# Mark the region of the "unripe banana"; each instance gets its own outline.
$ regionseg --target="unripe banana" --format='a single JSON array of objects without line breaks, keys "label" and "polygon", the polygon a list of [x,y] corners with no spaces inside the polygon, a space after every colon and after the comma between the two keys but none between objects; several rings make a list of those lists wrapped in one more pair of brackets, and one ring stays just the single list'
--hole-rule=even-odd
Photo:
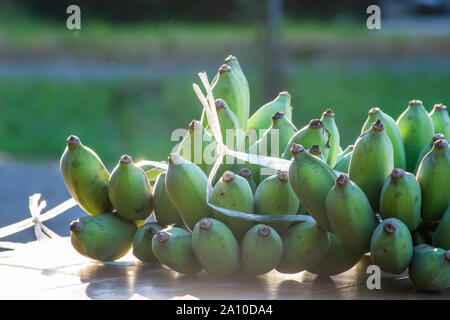
[{"label": "unripe banana", "polygon": [[321,120],[313,119],[308,125],[301,129],[291,138],[284,151],[281,158],[287,159],[291,159],[292,156],[290,152],[293,144],[302,145],[305,149],[309,149],[312,145],[319,145],[322,149],[324,157],[328,158],[329,146],[329,141],[328,130],[324,126]]},{"label": "unripe banana", "polygon": [[350,181],[347,175],[342,174],[337,177],[335,186],[331,189],[326,198],[326,211],[329,223],[333,232],[346,247],[365,254],[370,248],[370,242],[372,234],[376,226],[376,219],[369,202],[365,194],[354,182]]},{"label": "unripe banana", "polygon": [[386,179],[393,169],[393,149],[392,144],[385,132],[384,126],[381,120],[377,119],[370,129],[363,134],[356,140],[350,161],[349,168],[349,178],[357,184],[364,192],[367,196],[373,209],[378,212],[379,206],[379,201],[382,188]]},{"label": "unripe banana", "polygon": [[207,272],[215,276],[220,277],[229,275],[234,272],[239,268],[240,252],[239,244],[232,232],[226,225],[218,220],[210,218],[204,218],[196,224],[192,234],[192,246],[198,261]]},{"label": "unripe banana", "polygon": [[430,114],[429,114],[434,126],[434,133],[440,133],[444,135],[447,139],[450,139],[450,118],[446,106],[442,104],[435,104]]},{"label": "unripe banana", "polygon": [[[255,201],[255,214],[280,215],[294,215],[297,213],[299,206],[299,200],[293,190],[289,182],[289,174],[285,171],[281,171],[280,173],[268,177],[259,184],[254,195]],[[291,222],[275,222],[266,224],[275,229],[280,234],[290,226]]]},{"label": "unripe banana", "polygon": [[422,149],[431,141],[434,130],[433,122],[424,107],[421,100],[412,100],[405,111],[401,114],[397,120],[397,124],[400,130],[405,149],[406,161],[406,169],[408,172],[412,172],[417,162],[418,157]]},{"label": "unripe banana", "polygon": [[450,205],[449,203],[449,207],[441,219],[434,233],[433,238],[433,245],[437,247],[442,248],[446,250],[450,250]]},{"label": "unripe banana", "polygon": [[235,114],[231,111],[226,102],[222,99],[216,99],[215,102],[218,120],[220,125],[222,136],[224,143],[227,147],[233,150],[239,150],[238,131],[239,127],[239,123],[237,118]]},{"label": "unripe banana", "polygon": [[267,273],[274,269],[279,263],[282,255],[283,247],[282,241],[278,233],[271,227],[261,224],[257,224],[248,231],[243,239],[241,247],[241,254],[242,266],[244,273],[252,275],[258,275]]},{"label": "unripe banana", "polygon": [[208,176],[217,157],[216,152],[216,143],[212,136],[204,130],[200,122],[196,120],[194,120],[190,123],[188,132],[179,145],[177,152],[179,154],[185,159],[195,164],[202,169],[205,174]]},{"label": "unripe banana", "polygon": [[327,161],[327,160],[322,152],[322,148],[321,147],[317,145],[314,145],[306,151],[309,151],[307,152],[314,156],[325,162]]},{"label": "unripe banana", "polygon": [[[226,171],[219,182],[214,187],[210,198],[210,202],[215,205],[223,208],[252,214],[254,210],[254,203],[253,194],[247,180],[240,176],[230,171]],[[238,241],[241,241],[248,230],[254,225],[253,221],[240,218],[226,216],[226,215],[216,210],[212,210],[216,219],[226,224],[232,231]]]},{"label": "unripe banana", "polygon": [[448,207],[450,200],[450,147],[446,139],[435,141],[432,149],[423,159],[418,169],[417,176],[417,181],[419,182],[422,192],[422,207],[421,211],[422,217],[425,222],[439,221]]},{"label": "unripe banana", "polygon": [[180,273],[188,275],[194,275],[201,271],[202,269],[196,258],[192,248],[192,238],[191,233],[184,229],[175,227],[170,227],[160,231],[152,237],[152,249],[154,254],[159,261],[173,270]]},{"label": "unripe banana", "polygon": [[183,226],[183,222],[180,215],[178,211],[172,202],[168,193],[166,189],[166,172],[162,172],[158,177],[155,184],[154,189],[153,199],[154,209],[154,214],[157,221],[161,226],[166,226],[175,224],[177,226]]},{"label": "unripe banana", "polygon": [[450,287],[450,250],[445,251],[444,249],[436,248],[426,244],[423,244],[415,247],[412,261],[409,267],[408,274],[411,281],[416,288],[423,291],[433,291],[446,289]]},{"label": "unripe banana", "polygon": [[243,169],[240,169],[238,174],[242,177],[246,179],[253,193],[254,194],[257,188],[256,184],[252,176],[252,173],[250,169],[246,168],[241,168]]},{"label": "unripe banana", "polygon": [[330,246],[330,242],[329,233],[317,225],[315,221],[304,221],[292,226],[284,232],[281,236],[283,243],[283,253],[279,264],[276,268],[279,272],[293,274],[311,268],[320,262],[328,253]]},{"label": "unripe banana", "polygon": [[80,254],[93,259],[101,261],[113,261],[119,259],[128,252],[132,245],[133,237],[137,229],[136,223],[126,219],[113,212],[114,213],[106,213],[93,216],[88,216],[82,217],[70,224],[71,238],[72,245]]},{"label": "unripe banana", "polygon": [[212,88],[214,97],[222,99],[226,101],[230,109],[235,115],[238,121],[240,130],[238,140],[240,145],[244,144],[245,134],[247,127],[247,123],[249,118],[250,104],[248,90],[246,87],[241,84],[241,81],[233,70],[231,66],[224,64],[219,68],[217,81],[212,84]]},{"label": "unripe banana", "polygon": [[195,164],[186,160],[177,154],[173,153],[169,157],[169,167],[165,178],[167,192],[169,196],[180,215],[186,227],[191,230],[200,219],[213,216],[212,211],[206,201],[206,191],[208,183],[208,179],[204,172]]},{"label": "unripe banana", "polygon": [[417,162],[413,173],[416,174],[424,156],[431,151],[432,147],[433,149],[434,142],[441,139],[445,139],[445,136],[442,134],[438,133],[433,135],[432,140],[427,146],[423,148],[419,155],[418,160]]},{"label": "unripe banana", "polygon": [[370,247],[370,255],[372,263],[379,266],[381,269],[394,274],[399,274],[406,270],[412,259],[413,255],[413,242],[408,227],[399,220],[395,218],[389,218],[380,223],[375,230],[372,236]]},{"label": "unripe banana", "polygon": [[233,55],[229,55],[225,60],[225,63],[230,66],[240,81],[242,87],[243,87],[245,95],[247,96],[248,104],[250,104],[250,100],[249,87],[248,82],[242,69],[237,58]]},{"label": "unripe banana", "polygon": [[336,163],[336,164],[333,168],[333,170],[338,171],[345,173],[348,173],[350,161],[352,155],[353,145],[351,145],[351,151],[342,156]]},{"label": "unripe banana", "polygon": [[341,150],[338,154],[336,160],[336,164],[347,155],[353,151],[354,145],[352,144],[353,145],[348,145],[345,150]]},{"label": "unripe banana", "polygon": [[289,121],[292,121],[292,115],[291,96],[288,92],[284,91],[279,93],[277,97],[272,101],[269,102],[261,107],[252,115],[248,121],[248,130],[256,130],[257,134],[261,130],[267,130],[271,125],[271,117],[277,112],[284,113],[286,117]]},{"label": "unripe banana", "polygon": [[112,172],[108,186],[108,191],[109,197],[114,207],[122,217],[135,221],[144,220],[149,217],[153,209],[153,202],[152,189],[144,171],[133,163],[132,158],[127,155],[123,155]]},{"label": "unripe banana", "polygon": [[386,114],[379,108],[371,108],[368,113],[368,117],[363,126],[361,133],[362,134],[371,128],[371,126],[378,118],[382,121],[385,127],[386,133],[391,142],[393,147],[394,157],[394,167],[404,169],[406,168],[406,162],[405,147],[402,138],[400,130],[397,125],[397,124],[393,118]]},{"label": "unripe banana", "polygon": [[357,251],[352,250],[347,247],[339,240],[335,234],[329,232],[330,242],[330,248],[327,254],[319,263],[312,267],[307,269],[309,272],[320,275],[325,275],[330,276],[339,274],[344,272],[350,269],[359,262],[361,257],[361,253]]},{"label": "unripe banana", "polygon": [[144,262],[153,263],[159,262],[158,261],[154,254],[152,250],[152,240],[153,236],[163,229],[161,226],[154,222],[149,222],[139,227],[135,234],[133,238],[133,255],[140,260]]},{"label": "unripe banana", "polygon": [[[259,140],[248,149],[248,153],[265,156],[274,157],[279,158],[293,135],[295,134],[296,130],[295,126],[287,119],[284,113],[276,112],[272,117],[272,124]],[[256,164],[250,164],[246,164],[255,175],[255,180],[259,182],[261,179],[261,167]],[[275,170],[270,170],[266,168],[262,178],[275,173]]]},{"label": "unripe banana", "polygon": [[420,223],[421,203],[422,198],[421,193],[420,186],[413,174],[401,170],[403,169],[395,168],[385,182],[382,189],[380,199],[380,214],[383,219],[392,218],[396,218],[403,222],[408,227],[410,231],[416,230]]},{"label": "unripe banana", "polygon": [[83,145],[78,137],[72,135],[67,140],[67,146],[60,160],[60,168],[66,186],[70,194],[77,202],[80,207],[90,215],[94,215],[112,211],[113,207],[108,196],[108,183],[110,175],[101,160],[93,150]]},{"label": "unripe banana", "polygon": [[337,126],[335,122],[335,115],[332,109],[327,109],[322,115],[321,120],[330,133],[330,147],[327,160],[328,165],[332,168],[335,166],[337,157],[339,151],[340,143],[340,137],[339,132]]},{"label": "unripe banana", "polygon": [[293,190],[302,204],[319,225],[325,229],[331,231],[327,216],[325,205],[325,200],[329,191],[333,187],[336,176],[334,172],[325,162],[310,154],[300,145],[294,144],[291,151],[294,158],[289,169],[289,180]]}]

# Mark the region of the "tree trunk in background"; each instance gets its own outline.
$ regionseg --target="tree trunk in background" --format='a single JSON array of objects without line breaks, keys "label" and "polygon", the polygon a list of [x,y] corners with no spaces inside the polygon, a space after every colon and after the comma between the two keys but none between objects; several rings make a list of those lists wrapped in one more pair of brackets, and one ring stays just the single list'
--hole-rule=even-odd
[{"label": "tree trunk in background", "polygon": [[282,26],[283,4],[283,0],[266,0],[266,16],[264,20],[265,22],[265,39],[263,48],[264,78],[264,92],[266,101],[269,101],[275,98],[279,91],[281,91],[282,81],[281,77],[282,61],[281,47],[282,39]]}]

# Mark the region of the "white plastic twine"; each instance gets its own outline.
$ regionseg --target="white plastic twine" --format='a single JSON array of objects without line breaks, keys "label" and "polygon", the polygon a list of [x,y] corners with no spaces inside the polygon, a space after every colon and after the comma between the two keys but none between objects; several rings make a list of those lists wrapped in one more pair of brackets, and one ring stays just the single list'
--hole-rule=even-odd
[{"label": "white plastic twine", "polygon": [[231,210],[216,206],[210,203],[210,191],[212,186],[212,182],[223,159],[226,155],[230,155],[238,159],[242,160],[265,167],[277,170],[288,171],[291,161],[284,159],[262,156],[235,151],[230,149],[224,144],[219,122],[215,106],[215,102],[211,87],[205,72],[198,73],[207,94],[207,97],[204,96],[199,86],[194,83],[193,88],[204,108],[208,123],[216,142],[216,148],[217,158],[211,171],[208,178],[208,183],[206,193],[206,203],[212,208],[228,216],[263,222],[275,222],[284,221],[288,222],[313,220],[313,217],[302,215],[270,215],[252,214]]},{"label": "white plastic twine", "polygon": [[[48,220],[77,205],[76,201],[73,198],[69,199],[41,215],[42,210],[46,207],[46,201],[39,201],[42,194],[35,194],[29,197],[29,207],[31,218],[26,219],[2,228],[0,228],[0,238],[6,237],[24,230],[30,227],[34,226],[34,228],[37,240],[42,241],[51,238],[59,238],[60,236],[45,226],[42,222]],[[0,242],[0,247],[10,248],[11,246],[5,244],[4,246]]]}]

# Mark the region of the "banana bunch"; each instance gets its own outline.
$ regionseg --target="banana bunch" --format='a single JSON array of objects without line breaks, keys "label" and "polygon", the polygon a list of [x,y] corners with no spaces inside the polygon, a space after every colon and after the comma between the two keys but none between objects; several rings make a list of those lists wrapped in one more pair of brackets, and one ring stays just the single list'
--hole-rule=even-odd
[{"label": "banana bunch", "polygon": [[61,159],[61,172],[69,192],[87,214],[70,225],[72,245],[80,253],[95,260],[108,261],[119,259],[131,249],[135,257],[146,263],[161,263],[182,274],[194,275],[203,270],[218,278],[238,273],[258,275],[275,270],[282,273],[295,273],[303,271],[329,276],[344,272],[357,264],[363,255],[369,254],[372,262],[387,272],[397,275],[407,271],[412,284],[420,290],[438,290],[450,287],[450,120],[445,105],[436,104],[429,114],[420,100],[412,100],[396,121],[379,108],[371,108],[359,136],[343,150],[334,111],[328,108],[299,130],[293,123],[291,94],[284,91],[250,115],[250,94],[247,80],[236,57],[228,56],[210,84],[217,118],[224,144],[228,149],[277,159],[288,164],[283,170],[269,168],[228,155],[212,170],[219,155],[217,141],[204,110],[200,120],[193,120],[176,151],[169,155],[167,165],[146,172],[127,155],[122,156],[111,174],[93,150],[83,145],[78,137],[70,136]]}]

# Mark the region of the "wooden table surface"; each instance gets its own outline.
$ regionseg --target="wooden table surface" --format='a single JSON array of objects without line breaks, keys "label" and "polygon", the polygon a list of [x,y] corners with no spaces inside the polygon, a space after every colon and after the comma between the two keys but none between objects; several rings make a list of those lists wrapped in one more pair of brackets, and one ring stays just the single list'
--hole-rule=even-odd
[{"label": "wooden table surface", "polygon": [[114,263],[101,263],[81,256],[72,248],[69,237],[59,240],[51,240],[44,242],[31,242],[14,251],[5,251],[0,253],[0,299],[183,299],[249,299],[253,300],[276,299],[450,299],[450,290],[428,293],[416,291],[405,274],[398,276],[382,273],[381,290],[369,290],[365,284],[369,275],[365,272],[371,260],[366,256],[351,270],[333,277],[320,277],[305,271],[294,275],[281,274],[276,271],[257,277],[235,276],[217,279],[203,271],[194,277],[183,276],[163,266],[153,266],[139,262],[130,252],[126,256]]}]

